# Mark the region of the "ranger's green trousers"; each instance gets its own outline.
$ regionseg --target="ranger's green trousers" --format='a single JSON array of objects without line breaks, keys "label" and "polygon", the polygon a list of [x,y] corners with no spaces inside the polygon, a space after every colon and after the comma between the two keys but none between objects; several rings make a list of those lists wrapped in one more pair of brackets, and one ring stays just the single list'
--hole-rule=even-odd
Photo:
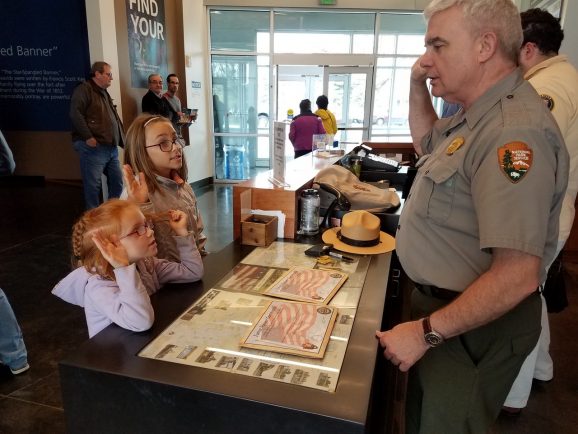
[{"label": "ranger's green trousers", "polygon": [[[406,434],[486,434],[495,421],[524,360],[537,343],[541,328],[540,324],[541,302],[537,292],[527,298],[511,311],[489,324],[448,340],[439,347],[428,350],[422,359],[410,370],[406,410]],[[424,295],[414,289],[412,296],[412,315],[415,319],[424,317],[444,306],[450,302]]]}]

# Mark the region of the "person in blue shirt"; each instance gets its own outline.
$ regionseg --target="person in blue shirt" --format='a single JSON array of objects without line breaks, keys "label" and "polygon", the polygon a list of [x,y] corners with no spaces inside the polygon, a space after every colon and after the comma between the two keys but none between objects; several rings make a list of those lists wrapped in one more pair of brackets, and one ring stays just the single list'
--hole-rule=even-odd
[{"label": "person in blue shirt", "polygon": [[[30,367],[27,360],[27,352],[20,328],[8,299],[0,287],[0,362],[8,366],[14,376],[26,372]],[[15,167],[15,162],[11,151],[3,135],[0,130],[0,176],[5,176],[13,174]]]},{"label": "person in blue shirt", "polygon": [[18,375],[28,371],[30,367],[27,360],[27,352],[22,333],[8,299],[2,289],[0,289],[0,362],[8,367],[13,375]]},{"label": "person in blue shirt", "polygon": [[458,112],[461,107],[461,105],[456,103],[449,103],[445,101],[443,102],[442,111],[442,118],[444,118],[452,116],[456,113]]}]

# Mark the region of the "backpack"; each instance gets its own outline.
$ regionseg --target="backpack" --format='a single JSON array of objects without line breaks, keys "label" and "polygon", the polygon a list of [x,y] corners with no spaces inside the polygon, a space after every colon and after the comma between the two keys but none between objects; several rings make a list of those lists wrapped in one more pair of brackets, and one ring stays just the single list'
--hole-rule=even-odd
[{"label": "backpack", "polygon": [[375,213],[390,211],[399,207],[400,203],[399,195],[394,191],[387,189],[382,189],[371,184],[361,181],[351,172],[342,166],[334,165],[319,171],[313,182],[318,185],[320,189],[329,192],[335,197],[341,208],[345,207],[348,210],[364,210]]}]

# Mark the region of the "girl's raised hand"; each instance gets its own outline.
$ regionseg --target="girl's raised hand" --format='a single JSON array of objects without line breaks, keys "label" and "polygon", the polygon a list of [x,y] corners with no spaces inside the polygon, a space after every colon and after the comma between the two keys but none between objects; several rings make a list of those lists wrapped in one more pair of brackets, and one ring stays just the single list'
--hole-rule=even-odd
[{"label": "girl's raised hand", "polygon": [[145,177],[143,173],[139,171],[138,177],[138,181],[135,177],[135,175],[131,166],[126,163],[123,167],[123,176],[125,187],[126,185],[129,200],[138,203],[143,203],[148,202],[149,198],[148,187],[146,183]]},{"label": "girl's raised hand", "polygon": [[121,243],[117,236],[113,235],[108,239],[101,231],[97,231],[91,238],[103,256],[114,268],[118,268],[126,266],[130,263],[126,249]]},{"label": "girl's raised hand", "polygon": [[169,210],[168,212],[169,224],[175,233],[180,236],[184,236],[188,235],[187,222],[187,216],[183,211],[179,210]]}]

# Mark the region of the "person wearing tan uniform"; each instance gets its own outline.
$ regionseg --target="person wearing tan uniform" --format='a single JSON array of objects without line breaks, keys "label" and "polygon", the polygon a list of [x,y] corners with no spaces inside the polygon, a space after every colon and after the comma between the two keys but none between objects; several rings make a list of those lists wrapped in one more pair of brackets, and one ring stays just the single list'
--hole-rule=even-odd
[{"label": "person wearing tan uniform", "polygon": [[[524,40],[520,53],[520,64],[526,78],[538,92],[555,119],[560,129],[570,156],[570,169],[567,189],[562,206],[556,256],[560,252],[569,236],[575,216],[574,205],[578,190],[578,71],[569,62],[567,56],[558,54],[564,35],[558,20],[545,10],[532,9],[521,13]],[[542,330],[539,343],[525,361],[515,382],[504,404],[508,412],[515,413],[526,406],[530,394],[533,378],[546,382],[553,378],[553,363],[549,354],[550,332],[545,302],[542,297]]]},{"label": "person wearing tan uniform", "polygon": [[[387,359],[403,371],[410,370],[406,408],[406,430],[407,434],[486,433],[497,417],[510,388],[525,358],[536,344],[540,333],[540,299],[537,288],[556,252],[559,216],[568,176],[568,154],[554,120],[530,84],[524,80],[517,64],[522,35],[518,10],[510,0],[433,0],[424,11],[428,24],[425,40],[426,51],[413,66],[410,84],[410,127],[415,149],[420,156],[417,175],[402,212],[396,237],[397,252],[404,270],[417,286],[412,295],[412,320],[398,325],[390,330],[376,333]],[[429,79],[433,95],[464,108],[451,118],[439,119],[434,111],[427,85]]]}]

